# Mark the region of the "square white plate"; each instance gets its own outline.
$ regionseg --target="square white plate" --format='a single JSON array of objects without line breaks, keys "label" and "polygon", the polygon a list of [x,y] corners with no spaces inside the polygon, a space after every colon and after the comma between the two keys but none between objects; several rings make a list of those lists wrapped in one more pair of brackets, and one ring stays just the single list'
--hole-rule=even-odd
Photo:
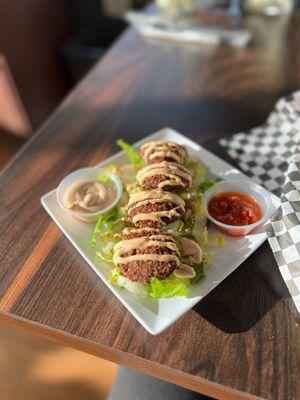
[{"label": "square white plate", "polygon": [[[79,221],[68,215],[61,209],[56,200],[56,189],[41,197],[42,205],[89,265],[93,268],[95,272],[147,331],[154,335],[159,334],[168,327],[202,299],[250,256],[266,239],[264,227],[245,237],[232,237],[226,236],[226,247],[214,250],[213,262],[205,269],[206,277],[194,287],[191,298],[180,297],[171,299],[161,299],[157,300],[141,296],[137,297],[125,290],[114,286],[109,283],[111,266],[96,259],[90,243],[94,225]],[[137,147],[150,140],[170,140],[186,146],[190,154],[196,155],[206,167],[209,175],[218,176],[223,179],[249,179],[238,170],[221,159],[194,142],[170,128],[164,128],[138,142],[133,146]],[[129,161],[122,151],[100,163],[101,166],[112,163],[123,165]],[[276,196],[272,196],[275,210],[279,204],[279,200]]]}]

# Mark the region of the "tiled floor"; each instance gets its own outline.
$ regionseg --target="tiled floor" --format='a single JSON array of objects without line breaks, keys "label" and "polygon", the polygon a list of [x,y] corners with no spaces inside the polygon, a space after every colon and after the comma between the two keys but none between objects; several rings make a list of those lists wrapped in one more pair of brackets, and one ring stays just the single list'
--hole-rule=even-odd
[{"label": "tiled floor", "polygon": [[[115,377],[116,366],[112,363],[84,353],[47,342],[30,334],[18,331],[0,325],[0,400],[105,400]],[[0,171],[24,142],[25,140],[2,134],[0,130]]]}]

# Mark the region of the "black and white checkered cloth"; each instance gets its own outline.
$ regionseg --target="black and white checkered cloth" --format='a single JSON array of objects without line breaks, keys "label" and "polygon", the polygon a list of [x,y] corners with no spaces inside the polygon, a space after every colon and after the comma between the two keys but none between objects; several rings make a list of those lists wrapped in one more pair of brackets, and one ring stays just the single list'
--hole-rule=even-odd
[{"label": "black and white checkered cloth", "polygon": [[272,217],[267,229],[269,242],[282,275],[298,310],[300,313],[300,91],[278,101],[273,112],[269,116],[265,124],[246,133],[239,133],[228,139],[221,139],[220,144],[225,147],[228,153],[238,164],[241,169],[257,183],[262,185],[275,194],[280,195],[281,205]]}]

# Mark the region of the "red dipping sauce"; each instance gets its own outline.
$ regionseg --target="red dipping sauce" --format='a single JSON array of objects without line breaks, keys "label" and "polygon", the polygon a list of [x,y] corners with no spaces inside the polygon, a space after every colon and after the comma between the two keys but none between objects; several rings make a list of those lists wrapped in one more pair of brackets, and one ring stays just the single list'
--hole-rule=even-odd
[{"label": "red dipping sauce", "polygon": [[[214,219],[224,224],[234,226],[244,226],[253,224],[261,219],[263,215],[261,208],[257,202],[251,197],[242,193],[230,192],[224,192],[219,194],[218,194],[211,199],[208,204],[208,212]],[[220,229],[232,235],[233,232],[227,229]],[[234,234],[239,235],[239,231],[236,231]]]}]

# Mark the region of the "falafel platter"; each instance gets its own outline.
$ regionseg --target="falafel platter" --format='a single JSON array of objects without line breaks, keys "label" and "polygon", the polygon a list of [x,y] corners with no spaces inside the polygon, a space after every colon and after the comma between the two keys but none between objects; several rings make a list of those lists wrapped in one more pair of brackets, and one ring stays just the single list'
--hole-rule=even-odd
[{"label": "falafel platter", "polygon": [[[107,301],[113,293],[148,332],[154,335],[159,334],[205,297],[244,262],[267,238],[264,223],[251,234],[237,237],[221,233],[209,218],[205,205],[211,191],[231,180],[243,180],[250,188],[251,181],[236,168],[190,139],[171,128],[166,127],[144,138],[131,146],[120,139],[118,143],[122,150],[95,166],[75,170],[66,176],[56,188],[42,196],[41,201],[44,208],[95,274],[96,283],[99,277],[108,288],[108,293],[101,283],[94,285]],[[73,268],[83,269],[87,266],[73,253],[74,260],[79,260]],[[277,208],[280,200],[272,196],[273,210]]]},{"label": "falafel platter", "polygon": [[123,190],[121,198],[117,205],[106,213],[102,214],[96,223],[92,238],[92,244],[97,258],[111,265],[110,283],[137,295],[148,296],[154,298],[166,298],[184,296],[189,296],[189,288],[205,278],[204,265],[208,268],[213,256],[212,248],[225,246],[224,237],[219,233],[210,233],[207,228],[207,219],[202,206],[202,197],[205,191],[218,180],[206,178],[206,171],[199,159],[189,155],[186,147],[169,140],[155,140],[146,142],[138,150],[121,140],[116,143],[123,149],[128,158],[129,163],[122,166],[111,164],[106,165],[107,170],[117,175],[122,182]]}]

